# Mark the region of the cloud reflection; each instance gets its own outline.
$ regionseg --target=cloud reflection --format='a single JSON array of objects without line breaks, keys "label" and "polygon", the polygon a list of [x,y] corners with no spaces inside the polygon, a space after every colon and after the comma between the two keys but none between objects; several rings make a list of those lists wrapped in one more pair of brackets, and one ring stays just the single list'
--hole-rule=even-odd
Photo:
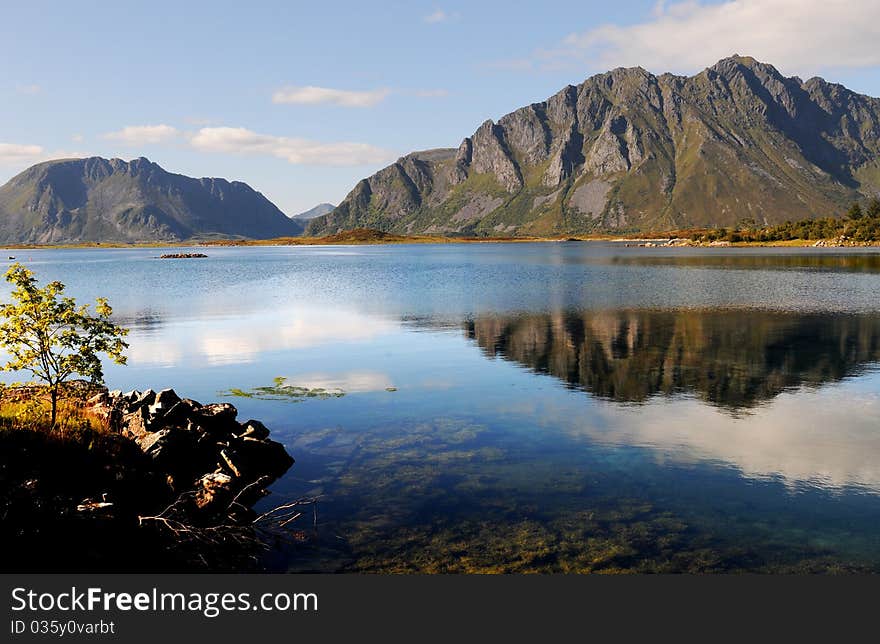
[{"label": "cloud reflection", "polygon": [[370,316],[351,310],[294,307],[273,312],[264,311],[227,317],[170,322],[159,332],[140,333],[135,328],[130,338],[129,361],[132,365],[177,367],[182,364],[214,366],[251,363],[267,352],[306,348],[333,343],[367,341],[392,332],[398,328],[398,323],[386,318]]},{"label": "cloud reflection", "polygon": [[747,478],[779,478],[791,487],[806,486],[833,489],[858,487],[880,493],[880,462],[876,457],[880,450],[880,396],[876,393],[857,393],[845,385],[818,390],[804,390],[782,394],[776,400],[744,418],[735,418],[692,399],[662,400],[648,407],[623,407],[607,404],[597,406],[595,422],[571,430],[603,443],[646,447],[654,450],[659,458],[676,462],[719,462],[738,468]]},{"label": "cloud reflection", "polygon": [[314,373],[291,376],[287,379],[290,384],[311,389],[340,390],[346,393],[366,393],[382,391],[394,385],[389,375],[383,373],[370,371],[351,371],[342,373]]}]

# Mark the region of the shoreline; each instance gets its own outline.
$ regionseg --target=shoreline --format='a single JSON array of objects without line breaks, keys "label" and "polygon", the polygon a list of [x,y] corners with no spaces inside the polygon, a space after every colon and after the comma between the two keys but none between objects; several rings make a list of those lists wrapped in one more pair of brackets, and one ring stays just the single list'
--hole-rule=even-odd
[{"label": "shoreline", "polygon": [[[271,439],[271,431],[256,419],[239,420],[237,408],[227,402],[203,404],[177,395],[173,389],[121,392],[73,380],[63,393],[68,405],[66,427],[25,426],[4,415],[0,435],[0,471],[6,487],[0,491],[0,509],[6,517],[0,535],[9,548],[0,558],[4,569],[119,569],[130,571],[165,569],[176,572],[217,568],[232,572],[259,569],[258,554],[269,546],[262,533],[281,533],[276,509],[258,515],[255,506],[295,462],[283,444]],[[2,392],[6,407],[46,397],[44,384],[10,386]],[[59,534],[66,535],[63,545],[55,545],[47,562],[42,554]],[[94,542],[110,544],[96,551]]]},{"label": "shoreline", "polygon": [[[252,247],[275,246],[279,247],[316,246],[449,244],[507,244],[596,242],[635,245],[659,248],[783,248],[787,247],[808,248],[880,248],[880,240],[864,242],[839,242],[835,239],[799,239],[759,242],[753,241],[731,242],[695,242],[681,234],[673,232],[624,235],[578,235],[539,237],[468,237],[414,236],[398,235],[365,229],[359,229],[324,237],[288,237],[259,240],[253,239],[197,240],[157,242],[95,242],[44,244],[13,244],[0,246],[5,251],[21,251],[79,249],[138,249]],[[15,256],[9,254],[8,261],[16,260]]]},{"label": "shoreline", "polygon": [[[156,244],[152,243],[101,243],[42,245],[20,245],[0,246],[0,250],[18,251],[71,250],[143,250],[153,248],[184,248],[275,247],[326,246],[368,246],[423,245],[515,244],[550,243],[607,243],[654,248],[701,248],[706,249],[729,248],[793,248],[814,249],[842,248],[857,249],[880,248],[880,241],[843,245],[825,244],[817,245],[817,241],[827,242],[831,240],[792,240],[772,242],[739,242],[720,245],[708,243],[678,244],[667,244],[667,238],[637,238],[631,239],[617,238],[611,239],[586,237],[577,239],[541,238],[480,239],[454,239],[348,242],[281,242],[274,240],[251,240],[240,242],[207,243],[195,242],[185,242]],[[17,257],[9,257],[6,261],[17,261]],[[644,246],[651,242],[654,246]]]}]

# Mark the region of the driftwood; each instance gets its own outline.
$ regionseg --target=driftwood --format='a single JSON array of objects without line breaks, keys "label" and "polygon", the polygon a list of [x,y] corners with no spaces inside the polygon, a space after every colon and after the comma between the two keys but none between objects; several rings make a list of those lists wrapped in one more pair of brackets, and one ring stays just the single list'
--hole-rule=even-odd
[{"label": "driftwood", "polygon": [[204,525],[193,523],[190,509],[198,490],[191,490],[183,493],[161,512],[151,516],[138,516],[139,526],[157,528],[171,539],[175,550],[185,552],[191,560],[206,568],[215,568],[218,559],[224,564],[235,563],[238,559],[247,558],[254,564],[258,559],[258,553],[269,550],[271,542],[296,543],[303,541],[301,529],[294,531],[291,525],[304,516],[303,508],[311,507],[313,533],[317,531],[318,513],[317,509],[319,497],[302,497],[275,507],[263,513],[248,523],[241,523],[235,520],[237,507],[241,505],[238,496],[229,503],[226,520],[216,524]]}]

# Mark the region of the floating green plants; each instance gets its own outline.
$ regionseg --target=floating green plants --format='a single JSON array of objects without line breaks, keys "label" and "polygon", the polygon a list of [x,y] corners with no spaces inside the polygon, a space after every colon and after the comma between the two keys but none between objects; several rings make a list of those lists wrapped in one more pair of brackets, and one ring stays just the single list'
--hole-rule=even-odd
[{"label": "floating green plants", "polygon": [[307,399],[320,399],[341,398],[346,394],[342,389],[311,388],[288,383],[286,377],[277,377],[273,379],[273,385],[256,387],[246,390],[235,387],[219,393],[224,396],[231,396],[263,400],[281,401],[297,403]]}]

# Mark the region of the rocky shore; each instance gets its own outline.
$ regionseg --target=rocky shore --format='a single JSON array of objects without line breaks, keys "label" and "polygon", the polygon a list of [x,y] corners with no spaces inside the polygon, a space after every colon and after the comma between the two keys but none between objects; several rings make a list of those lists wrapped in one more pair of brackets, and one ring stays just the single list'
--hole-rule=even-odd
[{"label": "rocky shore", "polygon": [[238,423],[236,407],[228,403],[203,404],[178,396],[172,388],[156,392],[149,389],[142,392],[101,392],[87,402],[91,412],[107,419],[110,430],[134,441],[144,454],[148,456],[156,471],[164,476],[170,495],[185,495],[177,501],[186,501],[177,510],[195,523],[226,521],[241,525],[251,522],[256,516],[251,506],[268,493],[267,487],[295,463],[282,444],[269,439],[269,431],[258,419]]},{"label": "rocky shore", "polygon": [[61,438],[40,431],[8,429],[0,433],[0,512],[4,516],[0,536],[4,546],[0,561],[2,569],[54,570],[236,570],[247,569],[257,558],[260,542],[254,505],[269,493],[267,488],[295,463],[282,444],[270,439],[270,432],[259,420],[238,421],[236,407],[227,403],[204,404],[179,396],[173,389],[121,392],[101,389],[81,406],[89,416],[103,420],[103,428]]}]

